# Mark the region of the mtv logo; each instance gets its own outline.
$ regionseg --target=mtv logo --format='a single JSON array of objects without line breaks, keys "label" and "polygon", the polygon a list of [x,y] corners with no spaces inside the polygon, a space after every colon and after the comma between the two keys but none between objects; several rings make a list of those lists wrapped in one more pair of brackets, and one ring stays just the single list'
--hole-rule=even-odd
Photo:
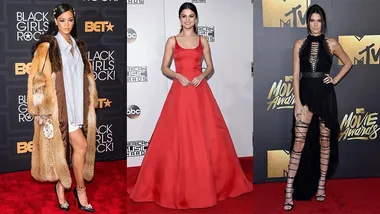
[{"label": "mtv logo", "polygon": [[[344,50],[347,54],[355,66],[356,65],[379,64],[380,64],[380,35],[366,35],[361,37],[352,35],[348,36],[339,36],[339,42]],[[338,64],[341,65],[343,64],[339,59]]]},{"label": "mtv logo", "polygon": [[280,27],[291,27],[291,23],[290,20],[287,20],[285,23],[284,20],[280,19]]},{"label": "mtv logo", "polygon": [[270,178],[276,178],[285,177],[287,176],[288,166],[290,158],[290,155],[288,151],[284,150],[268,150],[267,153],[267,177]]},{"label": "mtv logo", "polygon": [[356,108],[356,114],[364,114],[365,113],[365,109],[363,108]]},{"label": "mtv logo", "polygon": [[354,64],[357,65],[364,65],[364,57],[360,58],[361,59],[357,59],[355,56],[354,59]]},{"label": "mtv logo", "polygon": [[307,9],[310,5],[310,0],[262,0],[263,25],[265,27],[306,27],[306,18],[307,20],[306,13]]},{"label": "mtv logo", "polygon": [[285,76],[285,82],[289,82],[293,81],[293,76]]}]

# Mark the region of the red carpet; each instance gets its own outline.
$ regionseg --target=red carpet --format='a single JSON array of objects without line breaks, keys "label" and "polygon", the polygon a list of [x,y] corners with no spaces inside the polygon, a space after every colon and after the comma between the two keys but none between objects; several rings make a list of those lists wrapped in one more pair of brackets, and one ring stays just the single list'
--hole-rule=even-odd
[{"label": "red carpet", "polygon": [[[380,213],[380,178],[372,178],[370,179],[339,179],[331,180],[326,184],[327,195],[325,202],[321,203],[314,200],[305,202],[295,201],[295,208],[290,212],[283,211],[284,195],[283,191],[285,186],[285,182],[277,183],[271,183],[254,185],[254,191],[236,198],[228,199],[220,202],[214,207],[203,209],[181,210],[174,210],[163,208],[153,203],[137,203],[130,200],[128,194],[127,213],[132,214],[141,214],[145,213],[154,214],[173,214],[182,213],[205,214],[211,213],[226,214],[249,214],[253,213],[266,214],[281,213],[304,214],[371,214]],[[252,171],[253,167],[253,163],[252,158],[241,158],[240,162],[248,178],[252,180],[253,175]],[[127,169],[128,178],[127,185],[134,185],[139,168],[135,167]]]},{"label": "red carpet", "polygon": [[[0,214],[43,214],[66,213],[58,209],[57,200],[53,189],[54,183],[43,183],[35,181],[31,176],[29,171],[24,171],[12,173],[0,174]],[[110,214],[126,214],[126,161],[110,161],[108,162],[97,162],[95,165],[95,176],[92,182],[87,185],[87,194],[90,202],[93,206],[97,213]],[[66,192],[66,198],[70,206],[70,213],[85,213],[79,210],[77,204],[74,204],[74,197],[71,190]]]}]

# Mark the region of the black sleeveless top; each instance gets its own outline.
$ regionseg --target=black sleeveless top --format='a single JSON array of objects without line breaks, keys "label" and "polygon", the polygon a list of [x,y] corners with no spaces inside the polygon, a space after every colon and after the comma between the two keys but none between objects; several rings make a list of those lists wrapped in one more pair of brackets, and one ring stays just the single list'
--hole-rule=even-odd
[{"label": "black sleeveless top", "polygon": [[329,74],[331,69],[332,61],[332,55],[329,47],[327,43],[327,40],[323,34],[317,36],[308,35],[308,37],[304,41],[299,51],[300,65],[300,70],[302,77],[307,78],[324,78],[326,73]]}]

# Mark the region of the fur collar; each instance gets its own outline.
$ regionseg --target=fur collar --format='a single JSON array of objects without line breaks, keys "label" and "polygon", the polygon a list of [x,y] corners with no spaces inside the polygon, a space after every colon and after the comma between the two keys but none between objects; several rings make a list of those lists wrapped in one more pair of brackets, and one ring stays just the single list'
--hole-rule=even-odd
[{"label": "fur collar", "polygon": [[[44,35],[39,38],[39,39],[35,44],[33,48],[33,53],[41,43],[47,42],[50,44],[49,49],[49,59],[51,63],[52,71],[53,72],[61,72],[62,70],[62,61],[60,52],[58,42],[55,36],[53,35]],[[81,53],[84,65],[84,72],[87,74],[91,72],[92,72],[89,65],[88,60],[86,43],[84,41],[77,39],[75,39],[77,45]]]}]

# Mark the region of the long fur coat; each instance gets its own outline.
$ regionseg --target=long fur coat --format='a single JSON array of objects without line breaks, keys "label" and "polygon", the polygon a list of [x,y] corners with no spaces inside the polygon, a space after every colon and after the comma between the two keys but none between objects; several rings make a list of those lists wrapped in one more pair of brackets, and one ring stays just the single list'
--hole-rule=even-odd
[{"label": "long fur coat", "polygon": [[[72,183],[69,169],[70,151],[68,124],[64,85],[62,70],[62,62],[58,42],[54,36],[41,36],[35,47],[35,52],[28,78],[28,85],[27,100],[29,113],[33,115],[47,115],[51,116],[54,129],[54,137],[50,140],[44,137],[41,126],[34,119],[34,131],[32,155],[31,169],[31,173],[34,178],[39,181],[60,181],[65,188],[70,188]],[[81,53],[84,65],[84,86],[83,90],[84,96],[84,117],[83,132],[87,140],[87,152],[85,158],[85,164],[83,174],[84,179],[88,181],[92,180],[94,173],[94,167],[96,148],[96,119],[95,108],[97,108],[98,100],[96,85],[87,56],[87,50],[86,45],[83,41],[77,40],[76,43]]]}]

